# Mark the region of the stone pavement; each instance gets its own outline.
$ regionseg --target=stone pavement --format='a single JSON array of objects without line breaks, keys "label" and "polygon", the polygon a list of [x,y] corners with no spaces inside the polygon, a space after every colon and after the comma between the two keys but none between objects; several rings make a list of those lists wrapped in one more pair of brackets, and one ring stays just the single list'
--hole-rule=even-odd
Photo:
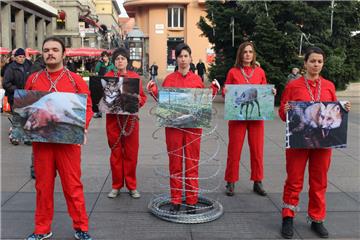
[{"label": "stone pavement", "polygon": [[[195,240],[246,239],[280,239],[282,190],[285,177],[284,142],[284,123],[276,116],[275,121],[267,121],[265,125],[265,176],[264,185],[268,193],[268,197],[261,197],[253,194],[250,179],[249,149],[246,142],[243,149],[240,174],[242,179],[236,184],[236,193],[234,197],[224,196],[224,183],[223,178],[226,161],[227,123],[223,120],[223,103],[214,103],[217,110],[216,121],[218,125],[217,132],[223,141],[215,161],[211,161],[199,167],[201,176],[213,175],[220,163],[221,173],[208,183],[201,180],[201,187],[209,187],[220,186],[208,196],[219,201],[224,205],[224,215],[214,222],[188,225],[171,223],[160,220],[149,213],[147,207],[152,195],[167,191],[158,182],[153,168],[167,169],[168,162],[166,155],[154,160],[152,156],[165,150],[163,129],[157,133],[159,140],[152,139],[152,134],[155,129],[155,118],[148,113],[155,104],[151,98],[140,113],[140,133],[141,137],[138,170],[138,188],[142,194],[141,200],[132,200],[125,190],[115,200],[107,199],[107,194],[111,187],[111,175],[109,169],[109,153],[105,133],[105,119],[93,119],[89,131],[88,144],[83,147],[82,173],[87,209],[90,219],[90,232],[94,239],[144,240],[149,239]],[[348,148],[334,150],[329,176],[327,199],[327,218],[326,225],[333,239],[360,239],[360,205],[359,122],[360,110],[359,91],[355,90],[351,92],[339,93],[339,99],[347,99],[353,101],[353,108],[349,115]],[[35,202],[34,180],[30,179],[29,172],[31,148],[25,145],[15,146],[8,143],[7,134],[9,122],[3,113],[0,118],[1,124],[1,239],[23,239],[33,231]],[[73,232],[58,177],[55,189],[55,211],[53,225],[54,239],[73,239]],[[306,174],[304,190],[301,196],[300,212],[295,221],[295,239],[316,239],[306,222],[308,180]],[[202,156],[212,153],[217,143],[209,141],[202,144]],[[159,181],[167,186],[167,181]]]}]

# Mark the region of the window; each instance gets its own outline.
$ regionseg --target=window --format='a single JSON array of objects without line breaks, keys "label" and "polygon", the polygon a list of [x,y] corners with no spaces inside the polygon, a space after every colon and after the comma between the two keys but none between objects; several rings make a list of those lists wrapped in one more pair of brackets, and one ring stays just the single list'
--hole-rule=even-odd
[{"label": "window", "polygon": [[168,10],[168,27],[172,28],[176,28],[180,27],[183,28],[184,26],[184,8],[182,7],[169,7]]},{"label": "window", "polygon": [[179,44],[184,42],[184,39],[182,38],[168,38],[167,43],[167,66],[168,70],[172,70],[174,69],[176,65],[175,50],[176,46]]}]

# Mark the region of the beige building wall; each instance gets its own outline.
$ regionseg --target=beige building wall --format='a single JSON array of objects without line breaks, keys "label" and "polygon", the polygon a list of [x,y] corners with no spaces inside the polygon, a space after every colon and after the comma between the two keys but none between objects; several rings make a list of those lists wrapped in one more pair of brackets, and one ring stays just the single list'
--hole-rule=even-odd
[{"label": "beige building wall", "polygon": [[[168,74],[174,70],[172,70],[167,68],[167,42],[168,38],[184,38],[184,42],[190,46],[192,50],[193,63],[196,65],[201,58],[205,64],[206,62],[206,50],[211,47],[206,37],[200,36],[202,32],[197,26],[200,16],[206,16],[204,1],[202,0],[173,0],[169,1],[161,0],[126,0],[124,6],[130,16],[135,17],[135,23],[145,35],[148,39],[149,45],[149,67],[155,61],[159,68],[159,78],[163,79]],[[184,6],[184,28],[168,28],[168,6]],[[161,30],[163,25],[163,33]]]}]

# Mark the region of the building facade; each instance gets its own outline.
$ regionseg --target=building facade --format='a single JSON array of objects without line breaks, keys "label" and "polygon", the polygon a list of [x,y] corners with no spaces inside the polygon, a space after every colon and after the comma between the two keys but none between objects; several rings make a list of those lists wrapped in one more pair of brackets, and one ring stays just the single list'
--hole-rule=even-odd
[{"label": "building facade", "polygon": [[2,0],[0,3],[1,23],[0,25],[1,29],[0,46],[12,49],[21,47],[22,48],[31,48],[40,50],[42,46],[42,43],[45,37],[53,34],[52,18],[57,16],[57,10],[46,2],[42,1],[24,1],[26,0],[18,1]]},{"label": "building facade", "polygon": [[154,61],[159,67],[159,78],[163,78],[169,73],[175,70],[175,48],[177,44],[184,42],[188,44],[192,50],[193,63],[196,64],[201,59],[206,63],[207,54],[211,48],[211,45],[206,37],[201,36],[201,31],[197,26],[200,16],[206,16],[205,7],[205,0],[125,0],[124,5],[129,17],[135,17],[135,23],[145,35],[143,54],[147,66],[152,65]]}]

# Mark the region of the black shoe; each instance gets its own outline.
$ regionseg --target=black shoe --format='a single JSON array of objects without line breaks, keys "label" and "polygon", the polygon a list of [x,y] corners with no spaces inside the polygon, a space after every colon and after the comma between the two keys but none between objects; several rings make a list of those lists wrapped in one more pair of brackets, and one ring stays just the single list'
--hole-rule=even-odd
[{"label": "black shoe", "polygon": [[262,185],[262,182],[260,181],[255,181],[253,187],[253,191],[256,193],[261,196],[267,196],[267,194]]},{"label": "black shoe", "polygon": [[30,146],[32,146],[32,142],[30,141],[24,141],[24,144]]},{"label": "black shoe", "polygon": [[17,145],[19,145],[19,141],[16,139],[12,139],[10,140],[11,144],[12,144],[16,146]]},{"label": "black shoe", "polygon": [[176,214],[180,211],[181,205],[182,204],[171,204],[170,213],[172,214]]},{"label": "black shoe", "polygon": [[35,179],[36,178],[35,173],[34,167],[32,164],[30,167],[30,175],[32,179]]},{"label": "black shoe", "polygon": [[225,192],[227,196],[234,196],[234,193],[235,183],[227,182],[226,188],[226,192]]},{"label": "black shoe", "polygon": [[283,217],[281,233],[282,237],[286,239],[290,239],[292,238],[294,234],[293,229],[293,218],[291,217],[285,217],[284,219]]},{"label": "black shoe", "polygon": [[186,213],[189,214],[196,214],[196,205],[187,205],[186,208]]},{"label": "black shoe", "polygon": [[311,225],[311,230],[315,232],[320,238],[328,238],[329,236],[329,234],[327,230],[324,226],[322,222],[318,223],[319,222],[312,222]]}]

